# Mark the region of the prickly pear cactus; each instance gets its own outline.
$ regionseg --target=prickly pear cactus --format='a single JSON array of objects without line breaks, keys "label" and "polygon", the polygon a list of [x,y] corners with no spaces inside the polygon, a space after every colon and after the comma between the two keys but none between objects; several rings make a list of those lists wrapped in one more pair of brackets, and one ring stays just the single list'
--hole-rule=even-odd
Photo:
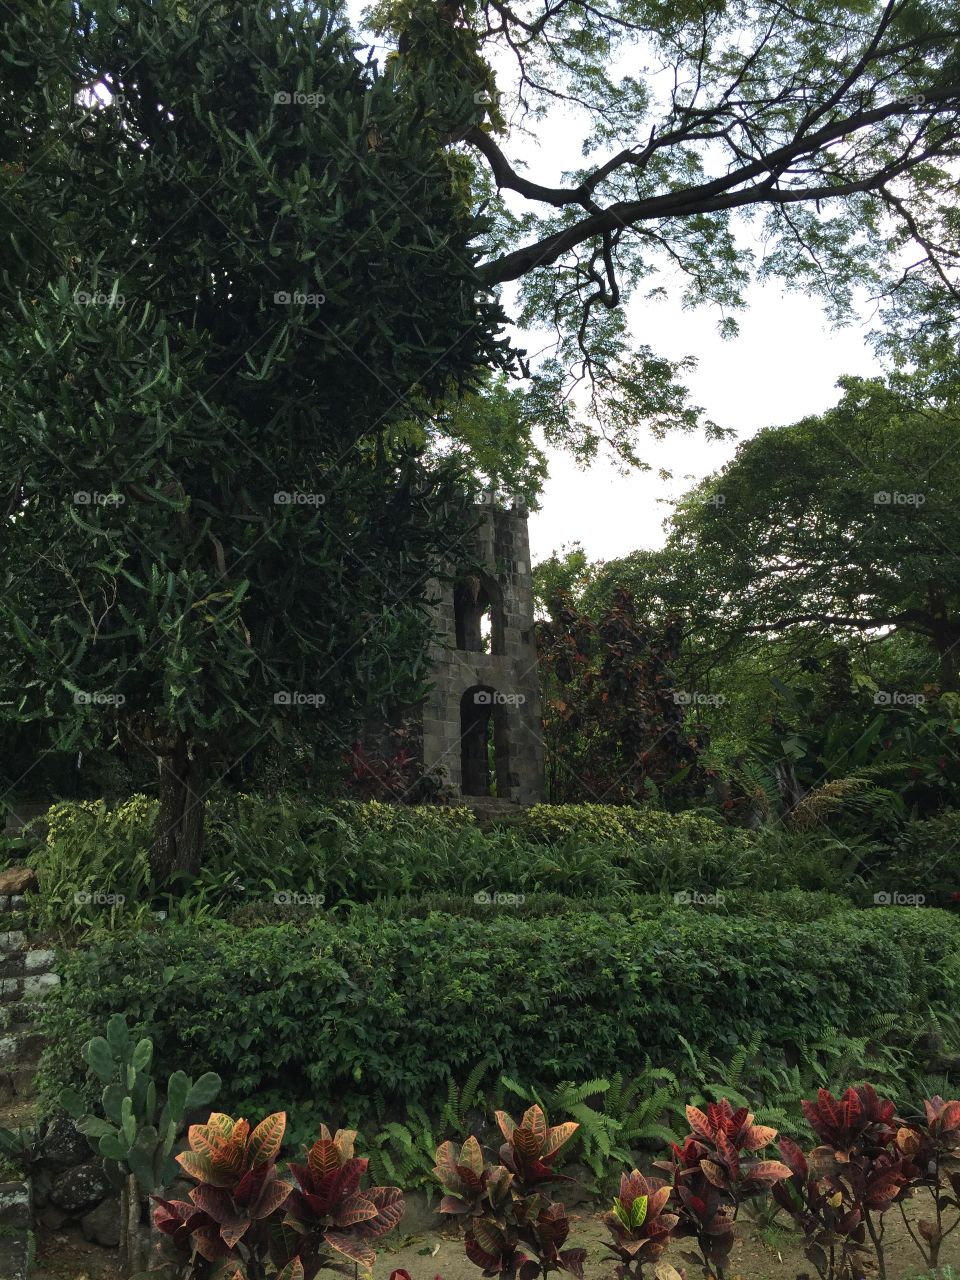
[{"label": "prickly pear cactus", "polygon": [[119,1190],[128,1176],[134,1177],[142,1191],[148,1194],[172,1181],[178,1171],[172,1152],[187,1111],[211,1104],[222,1082],[216,1073],[207,1073],[194,1082],[179,1069],[168,1078],[165,1100],[157,1116],[157,1086],[151,1074],[153,1046],[149,1037],[133,1041],[123,1015],[115,1014],[108,1021],[105,1037],[95,1037],[85,1044],[82,1055],[90,1068],[105,1085],[101,1097],[103,1117],[86,1114],[83,1101],[75,1090],[64,1090],[59,1101],[104,1160],[106,1175]]}]

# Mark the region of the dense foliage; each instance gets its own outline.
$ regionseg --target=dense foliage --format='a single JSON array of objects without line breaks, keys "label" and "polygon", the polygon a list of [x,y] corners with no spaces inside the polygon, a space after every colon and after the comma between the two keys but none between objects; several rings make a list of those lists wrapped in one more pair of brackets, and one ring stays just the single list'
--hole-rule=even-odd
[{"label": "dense foliage", "polygon": [[821,1039],[835,1027],[840,1009],[849,1035],[867,1034],[884,1013],[905,1028],[939,1004],[955,1005],[960,991],[960,921],[943,911],[894,908],[867,912],[850,909],[809,920],[717,915],[679,906],[653,918],[591,912],[583,903],[581,910],[551,918],[510,918],[502,913],[480,920],[436,913],[424,918],[386,916],[375,907],[355,909],[343,918],[262,927],[167,925],[155,933],[105,935],[63,957],[61,988],[44,1004],[42,1017],[51,1041],[44,1068],[48,1097],[78,1080],[79,1047],[115,1011],[127,1013],[154,1041],[156,1070],[217,1071],[223,1078],[222,1105],[243,1110],[285,1097],[291,1107],[315,1106],[326,1114],[354,1119],[372,1097],[387,1103],[426,1097],[488,1057],[514,1079],[553,1082],[642,1069],[648,1056],[663,1064],[682,1056],[681,1035],[702,1049],[729,1056],[756,1033],[772,1053],[791,1043]]},{"label": "dense foliage", "polygon": [[702,743],[684,724],[687,693],[676,686],[673,671],[680,653],[681,627],[670,624],[657,631],[640,617],[634,596],[621,590],[596,621],[575,609],[569,597],[559,593],[549,599],[550,616],[537,628],[538,651],[545,696],[544,737],[549,795],[556,802],[584,799],[610,804],[624,804],[662,795],[672,806],[699,800],[707,789],[707,775],[699,760]]},{"label": "dense foliage", "polygon": [[[98,802],[63,803],[51,811],[46,843],[26,856],[39,873],[40,891],[26,900],[29,913],[40,927],[69,939],[90,929],[152,925],[156,911],[191,921],[227,916],[261,924],[349,910],[354,903],[377,903],[386,914],[424,914],[434,907],[479,918],[497,912],[544,917],[585,899],[603,902],[621,912],[658,911],[675,894],[718,912],[758,910],[768,894],[796,919],[831,902],[872,904],[876,895],[908,895],[908,901],[950,907],[960,891],[956,823],[951,816],[902,824],[885,841],[835,837],[826,831],[745,830],[724,825],[707,814],[600,805],[532,806],[501,827],[480,828],[471,809],[340,803],[329,805],[220,795],[211,801],[207,863],[197,878],[183,877],[172,896],[152,877],[148,855],[157,803],[139,795],[113,808]],[[828,896],[803,899],[801,890]]]},{"label": "dense foliage", "polygon": [[348,31],[317,5],[183,5],[135,0],[122,5],[42,3],[9,25],[6,58],[17,72],[0,105],[3,198],[11,214],[0,240],[7,317],[0,352],[5,418],[0,464],[7,486],[1,507],[0,717],[46,723],[60,751],[111,741],[152,760],[162,804],[153,859],[157,876],[198,866],[209,780],[269,736],[340,746],[367,711],[423,694],[426,581],[468,528],[460,464],[426,460],[423,448],[393,433],[410,412],[409,391],[425,406],[474,389],[507,357],[496,333],[502,312],[479,288],[477,238],[486,226],[459,196],[449,168],[390,77],[357,59]]}]

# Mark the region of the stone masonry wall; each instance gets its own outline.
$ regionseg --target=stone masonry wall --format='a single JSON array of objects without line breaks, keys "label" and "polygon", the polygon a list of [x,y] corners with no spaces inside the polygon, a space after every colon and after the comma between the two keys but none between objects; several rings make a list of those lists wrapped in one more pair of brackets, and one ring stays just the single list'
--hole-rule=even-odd
[{"label": "stone masonry wall", "polygon": [[[462,735],[461,700],[466,692],[477,686],[494,691],[497,756],[506,750],[508,761],[498,782],[498,799],[521,804],[538,803],[545,795],[539,683],[534,627],[533,593],[526,510],[519,506],[507,511],[491,505],[485,508],[483,521],[477,535],[478,558],[502,595],[503,654],[457,650],[453,583],[432,583],[432,592],[441,598],[434,608],[434,621],[439,640],[431,649],[431,676],[434,686],[423,711],[423,763],[426,771],[440,772],[455,794],[461,791],[463,781],[461,767]],[[458,566],[449,566],[455,575]]]}]

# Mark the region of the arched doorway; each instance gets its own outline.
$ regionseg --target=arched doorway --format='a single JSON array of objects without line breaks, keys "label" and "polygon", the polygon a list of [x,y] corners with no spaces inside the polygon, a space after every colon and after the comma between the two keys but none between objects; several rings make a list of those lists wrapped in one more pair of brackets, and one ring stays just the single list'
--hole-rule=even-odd
[{"label": "arched doorway", "polygon": [[505,799],[510,799],[509,761],[510,757],[509,729],[506,719],[506,709],[493,687],[477,685],[465,691],[460,700],[461,748],[461,793],[470,796],[495,796]]}]

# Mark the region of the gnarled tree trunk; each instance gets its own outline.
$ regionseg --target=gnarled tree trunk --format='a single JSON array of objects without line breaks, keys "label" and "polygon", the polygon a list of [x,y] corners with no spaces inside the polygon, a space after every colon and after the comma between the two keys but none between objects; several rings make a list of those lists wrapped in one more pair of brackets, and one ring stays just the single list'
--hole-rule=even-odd
[{"label": "gnarled tree trunk", "polygon": [[199,870],[202,851],[205,799],[206,761],[199,747],[182,734],[174,741],[172,748],[159,757],[159,809],[153,847],[151,851],[151,865],[157,885],[166,885],[175,873],[181,871],[194,875]]}]

